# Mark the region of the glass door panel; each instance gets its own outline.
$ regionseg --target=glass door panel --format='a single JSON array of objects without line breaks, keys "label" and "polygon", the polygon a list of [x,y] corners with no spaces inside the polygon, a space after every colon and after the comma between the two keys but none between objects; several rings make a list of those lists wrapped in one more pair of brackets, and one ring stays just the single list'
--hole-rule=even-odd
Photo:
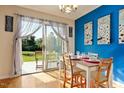
[{"label": "glass door panel", "polygon": [[46,69],[53,69],[58,68],[59,57],[62,53],[63,48],[62,50],[63,46],[63,41],[58,37],[50,26],[46,26],[46,35],[44,36],[46,36],[45,40],[46,38],[45,42],[46,41],[45,45],[46,43],[45,47],[46,45],[45,49],[46,47],[45,52],[45,57],[46,65]]}]

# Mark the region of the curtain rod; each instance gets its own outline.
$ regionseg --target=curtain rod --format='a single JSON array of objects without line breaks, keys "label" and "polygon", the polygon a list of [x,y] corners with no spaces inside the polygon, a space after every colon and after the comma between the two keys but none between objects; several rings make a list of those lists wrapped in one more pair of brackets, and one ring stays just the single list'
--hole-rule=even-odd
[{"label": "curtain rod", "polygon": [[43,19],[35,17],[24,15],[16,13],[14,13],[14,15],[26,17],[32,18],[45,21],[49,21],[61,24],[67,25],[69,24],[58,22],[54,21],[45,19]]}]

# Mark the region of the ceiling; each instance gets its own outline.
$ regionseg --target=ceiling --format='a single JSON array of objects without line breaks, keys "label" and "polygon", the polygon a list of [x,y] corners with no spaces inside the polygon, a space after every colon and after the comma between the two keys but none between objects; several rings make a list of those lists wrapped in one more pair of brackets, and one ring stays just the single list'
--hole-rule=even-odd
[{"label": "ceiling", "polygon": [[63,13],[59,10],[59,6],[57,5],[20,5],[20,7],[22,7],[34,10],[41,12],[44,12],[45,13],[54,15],[66,18],[73,20],[74,20],[80,17],[93,10],[100,6],[101,5],[79,5],[77,10],[76,11],[69,14]]}]

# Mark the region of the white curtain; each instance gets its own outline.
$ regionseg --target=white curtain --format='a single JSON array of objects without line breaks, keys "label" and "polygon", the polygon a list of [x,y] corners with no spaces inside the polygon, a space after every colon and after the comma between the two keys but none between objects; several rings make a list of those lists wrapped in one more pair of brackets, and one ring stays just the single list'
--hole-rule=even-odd
[{"label": "white curtain", "polygon": [[63,52],[67,52],[68,50],[68,45],[67,30],[68,26],[64,24],[54,22],[50,21],[48,21],[46,22],[46,21],[33,18],[29,17],[22,16],[18,16],[18,24],[17,31],[14,37],[14,46],[13,51],[14,55],[13,60],[14,63],[13,68],[13,74],[18,75],[20,75],[22,70],[22,55],[21,57],[22,53],[22,38],[30,36],[36,32],[42,27],[44,28],[47,25],[45,25],[47,22],[48,26],[49,24],[57,36],[63,40],[64,41],[64,45],[63,43],[64,47]]},{"label": "white curtain", "polygon": [[68,26],[68,25],[54,22],[49,22],[51,27],[57,36],[63,40],[64,41],[63,44],[64,42],[63,46],[64,44],[63,48],[64,46],[63,52],[68,52],[68,45],[69,47],[68,42],[68,35],[67,37],[68,33],[67,35],[68,30],[67,32],[68,28],[67,30]]},{"label": "white curtain", "polygon": [[22,38],[29,36],[30,36],[36,32],[41,28],[43,24],[42,25],[42,20],[38,20],[33,18],[28,17],[18,16],[18,22],[17,33],[15,34],[14,41],[14,59],[13,57],[14,62],[13,73],[16,75],[20,75],[22,70],[21,71],[22,67],[22,61],[23,63],[22,59],[22,55],[21,57],[22,53],[22,46],[21,42]]}]

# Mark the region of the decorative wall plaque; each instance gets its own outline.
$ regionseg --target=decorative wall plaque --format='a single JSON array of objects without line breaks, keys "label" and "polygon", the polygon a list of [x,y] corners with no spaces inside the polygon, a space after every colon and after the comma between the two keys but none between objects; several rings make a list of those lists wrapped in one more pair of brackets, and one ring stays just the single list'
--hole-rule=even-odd
[{"label": "decorative wall plaque", "polygon": [[119,11],[119,44],[124,44],[124,9],[123,9]]},{"label": "decorative wall plaque", "polygon": [[9,32],[13,32],[13,17],[11,16],[5,16],[5,31]]},{"label": "decorative wall plaque", "polygon": [[98,19],[98,32],[97,43],[100,44],[110,44],[110,15],[109,15],[102,17]]},{"label": "decorative wall plaque", "polygon": [[73,37],[73,27],[69,27],[69,37]]},{"label": "decorative wall plaque", "polygon": [[93,40],[92,37],[92,22],[89,22],[85,24],[84,27],[84,45],[92,45]]}]

